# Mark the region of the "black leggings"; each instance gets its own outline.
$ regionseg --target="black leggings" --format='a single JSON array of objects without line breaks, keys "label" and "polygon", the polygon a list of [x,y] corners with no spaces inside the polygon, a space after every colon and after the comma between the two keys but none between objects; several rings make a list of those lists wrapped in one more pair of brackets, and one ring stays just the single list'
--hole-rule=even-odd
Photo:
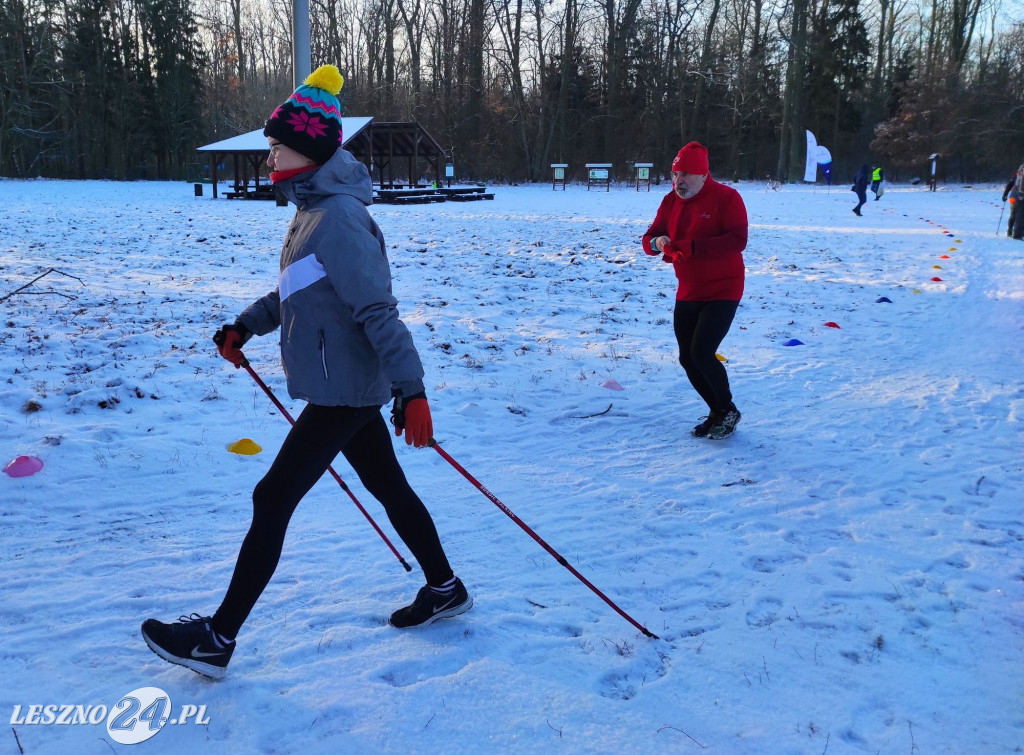
[{"label": "black leggings", "polygon": [[287,436],[270,469],[253,491],[253,520],[239,552],[234,572],[225,597],[212,622],[217,632],[231,640],[235,637],[273,575],[279,560],[288,523],[299,502],[325,472],[339,452],[343,454],[368,492],[382,503],[392,525],[421,567],[428,583],[439,587],[454,576],[429,513],[408,483],[395,455],[388,428],[378,407],[321,406],[310,404],[305,407]]},{"label": "black leggings", "polygon": [[865,204],[867,200],[865,188],[855,188],[857,199],[858,197],[858,203],[855,208],[855,211],[859,211],[861,207]]},{"label": "black leggings", "polygon": [[696,301],[676,301],[674,313],[674,329],[679,348],[679,361],[692,385],[711,410],[724,411],[732,407],[732,395],[726,370],[715,353],[728,332],[738,307],[738,301],[715,300],[702,302]]}]

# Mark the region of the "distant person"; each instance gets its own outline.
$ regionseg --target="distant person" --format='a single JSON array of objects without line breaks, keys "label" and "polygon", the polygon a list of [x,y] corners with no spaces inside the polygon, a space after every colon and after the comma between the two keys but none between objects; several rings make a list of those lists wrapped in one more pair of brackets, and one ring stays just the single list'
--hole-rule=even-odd
[{"label": "distant person", "polygon": [[[222,678],[236,645],[235,638],[277,568],[288,523],[296,507],[340,452],[345,456],[367,490],[382,503],[392,525],[421,567],[426,581],[411,604],[392,613],[388,622],[399,629],[421,625],[468,611],[473,601],[450,566],[429,513],[409,484],[397,460],[381,406],[394,397],[395,433],[419,449],[432,438],[432,420],[423,385],[424,371],[409,330],[399,318],[383,234],[365,208],[372,202],[372,183],[365,166],[340,147],[342,135],[338,98],[343,79],[335,66],[321,66],[270,117],[266,124],[272,182],[297,208],[282,248],[278,287],[245,309],[233,325],[224,325],[213,338],[221,355],[238,367],[245,359],[240,349],[251,335],[264,335],[280,328],[281,354],[290,396],[307,402],[268,471],[253,491],[253,516],[224,599],[212,616],[193,614],[170,625],[150,618],[141,625],[145,642],[160,658],[214,678]],[[358,573],[366,565],[352,564],[349,569]]]},{"label": "distant person", "polygon": [[884,179],[884,172],[881,167],[875,166],[872,171],[870,190],[875,194],[875,201],[879,200],[884,192],[882,188],[882,183]]},{"label": "distant person", "polygon": [[861,207],[867,202],[866,192],[871,176],[871,171],[868,164],[864,162],[855,176],[852,190],[857,193],[858,203],[853,211],[856,215],[861,216]]},{"label": "distant person", "polygon": [[1021,198],[1016,188],[1019,176],[1021,175],[1021,168],[1017,172],[1007,183],[1002,194],[1002,201],[1005,203],[1009,197],[1010,209],[1006,235],[1012,238],[1016,216],[1017,216]]},{"label": "distant person", "polygon": [[1019,167],[1010,192],[1015,195],[1016,201],[1012,204],[1017,208],[1015,213],[1011,212],[1013,217],[1011,227],[1011,234],[1014,239],[1019,240],[1024,239],[1024,210],[1020,210],[1020,205],[1024,197],[1024,163]]},{"label": "distant person", "polygon": [[744,202],[737,191],[714,180],[710,175],[707,148],[691,141],[681,149],[672,163],[672,190],[662,200],[654,220],[642,238],[643,250],[649,255],[661,254],[664,262],[672,264],[678,281],[673,323],[679,350],[679,360],[691,384],[707,405],[710,413],[691,430],[693,436],[721,439],[733,433],[741,415],[734,402],[726,369],[715,353],[732,325],[744,287],[744,264],[742,253],[747,244],[748,222]]}]

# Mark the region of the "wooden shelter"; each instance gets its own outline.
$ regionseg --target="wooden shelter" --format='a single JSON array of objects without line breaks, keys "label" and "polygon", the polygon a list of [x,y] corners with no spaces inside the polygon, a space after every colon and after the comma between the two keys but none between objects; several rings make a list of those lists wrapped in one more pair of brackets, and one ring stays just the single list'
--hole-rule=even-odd
[{"label": "wooden shelter", "polygon": [[444,151],[435,139],[416,121],[375,123],[371,124],[369,141],[371,148],[368,162],[366,154],[358,151],[365,143],[355,146],[349,150],[371,168],[371,174],[382,188],[394,188],[401,185],[401,181],[396,179],[396,169],[400,178],[404,177],[406,185],[413,188],[420,186],[419,179],[425,173],[420,169],[423,162],[433,176],[432,180],[439,185],[442,180],[441,163],[445,156]]},{"label": "wooden shelter", "polygon": [[[365,164],[375,182],[383,188],[394,188],[402,185],[402,179],[410,188],[419,186],[419,179],[425,172],[434,175],[432,181],[441,182],[441,163],[445,155],[443,149],[418,122],[396,122],[374,123],[372,117],[342,117],[343,147]],[[217,198],[220,173],[228,168],[226,161],[230,157],[233,189],[225,195],[229,198],[274,199],[275,195],[268,178],[263,176],[269,146],[261,128],[241,135],[200,147],[197,151],[207,154],[210,160],[210,177],[213,183],[213,197]]]}]

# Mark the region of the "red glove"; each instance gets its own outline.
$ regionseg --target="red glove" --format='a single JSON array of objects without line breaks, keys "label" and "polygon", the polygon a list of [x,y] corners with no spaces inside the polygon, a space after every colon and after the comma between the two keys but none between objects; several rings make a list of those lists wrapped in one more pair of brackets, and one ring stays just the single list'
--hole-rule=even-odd
[{"label": "red glove", "polygon": [[427,446],[433,435],[432,421],[429,407],[425,394],[420,393],[408,398],[396,397],[392,410],[392,421],[395,427],[395,436],[401,436],[404,432],[407,445],[414,445],[417,449]]},{"label": "red glove", "polygon": [[221,356],[236,366],[236,368],[240,367],[246,359],[241,349],[244,342],[244,338],[248,331],[245,327],[237,324],[231,326],[225,325],[212,337]]},{"label": "red glove", "polygon": [[667,245],[662,258],[664,262],[669,263],[682,262],[687,260],[693,255],[693,241],[684,239],[678,241],[674,241]]}]

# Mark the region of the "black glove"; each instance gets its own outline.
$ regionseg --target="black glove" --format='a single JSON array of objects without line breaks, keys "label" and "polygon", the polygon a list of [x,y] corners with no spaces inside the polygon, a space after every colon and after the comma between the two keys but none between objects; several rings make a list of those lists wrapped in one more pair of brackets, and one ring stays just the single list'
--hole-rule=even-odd
[{"label": "black glove", "polygon": [[245,361],[245,357],[241,350],[241,346],[247,341],[251,334],[247,327],[236,321],[233,325],[226,325],[214,334],[213,339],[221,356],[239,368]]}]

